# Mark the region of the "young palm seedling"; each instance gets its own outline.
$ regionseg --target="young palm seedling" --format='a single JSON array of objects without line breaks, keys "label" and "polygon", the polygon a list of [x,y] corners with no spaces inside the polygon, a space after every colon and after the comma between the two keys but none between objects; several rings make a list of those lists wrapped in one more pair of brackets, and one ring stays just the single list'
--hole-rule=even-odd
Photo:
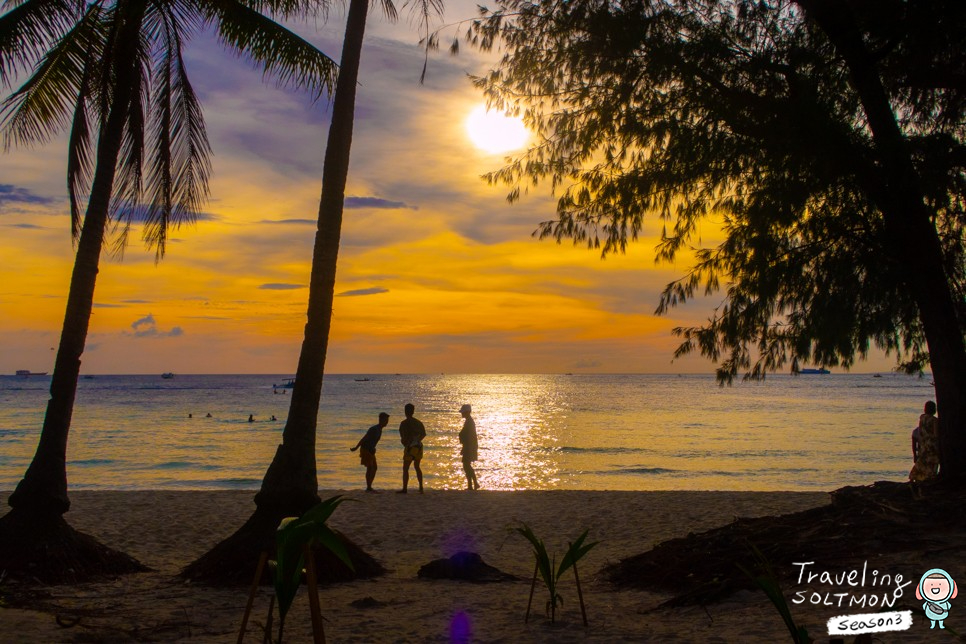
[{"label": "young palm seedling", "polygon": [[[282,521],[276,533],[276,552],[274,570],[274,587],[279,609],[279,631],[278,642],[282,641],[285,618],[296,596],[304,570],[309,588],[314,640],[324,642],[321,613],[318,603],[315,563],[311,550],[319,545],[330,551],[351,569],[353,565],[343,543],[325,523],[335,510],[345,499],[335,496],[321,502],[297,518],[289,518]],[[261,572],[267,558],[267,551],[259,563],[239,636],[241,643]],[[270,615],[267,630],[271,630]]]},{"label": "young palm seedling", "polygon": [[558,605],[562,605],[563,600],[557,589],[560,579],[568,569],[573,568],[584,625],[587,626],[587,621],[576,563],[599,542],[584,544],[589,530],[585,530],[575,541],[571,542],[559,566],[556,567],[556,554],[551,558],[543,541],[537,537],[529,526],[523,524],[514,530],[525,537],[532,544],[535,561],[535,568],[525,621],[528,621],[538,573],[543,580],[547,588],[549,596],[546,606],[546,611],[553,624]]}]

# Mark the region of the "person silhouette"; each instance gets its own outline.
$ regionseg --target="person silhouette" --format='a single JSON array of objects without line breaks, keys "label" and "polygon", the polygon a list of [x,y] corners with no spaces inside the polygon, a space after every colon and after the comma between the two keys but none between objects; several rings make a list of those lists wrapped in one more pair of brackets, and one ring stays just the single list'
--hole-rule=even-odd
[{"label": "person silhouette", "polygon": [[409,467],[413,463],[419,486],[419,492],[423,494],[423,475],[420,464],[423,454],[422,440],[426,435],[424,424],[413,416],[415,408],[412,403],[407,403],[404,408],[405,418],[399,425],[400,440],[404,448],[403,459],[403,483],[400,493],[408,493]]},{"label": "person silhouette", "polygon": [[350,451],[360,450],[360,461],[362,465],[366,467],[366,492],[375,492],[372,486],[377,471],[376,450],[376,446],[381,438],[383,429],[388,423],[390,417],[388,413],[383,412],[378,415],[378,423],[370,427],[365,434],[354,447],[350,448]]},{"label": "person silhouette", "polygon": [[472,417],[472,409],[470,404],[464,404],[460,409],[460,413],[464,419],[464,425],[459,435],[459,439],[461,444],[461,455],[463,467],[467,480],[468,490],[472,491],[480,488],[472,463],[478,460],[478,439],[474,420]]},{"label": "person silhouette", "polygon": [[924,406],[924,413],[920,415],[918,427],[918,453],[914,456],[915,462],[909,474],[910,481],[915,482],[927,481],[937,477],[940,464],[939,443],[939,422],[935,415],[937,408],[935,401],[927,401]]}]

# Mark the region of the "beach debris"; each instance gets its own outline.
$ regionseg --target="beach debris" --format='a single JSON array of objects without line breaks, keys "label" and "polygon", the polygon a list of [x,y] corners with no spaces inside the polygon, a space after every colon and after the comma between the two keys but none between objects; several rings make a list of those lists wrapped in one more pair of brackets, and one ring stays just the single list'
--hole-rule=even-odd
[{"label": "beach debris", "polygon": [[421,567],[417,574],[419,578],[436,579],[449,579],[462,580],[480,583],[514,581],[519,579],[511,574],[503,572],[496,568],[484,562],[481,556],[475,552],[461,551],[448,558],[435,560]]},{"label": "beach debris", "polygon": [[385,602],[377,600],[370,596],[369,596],[349,602],[351,607],[362,609],[379,608],[389,605]]},{"label": "beach debris", "polygon": [[720,601],[741,590],[755,589],[755,584],[740,568],[752,569],[756,563],[755,548],[769,561],[781,565],[780,582],[791,582],[798,570],[788,564],[799,561],[822,561],[828,563],[873,562],[870,553],[880,556],[958,548],[966,539],[966,516],[961,509],[966,499],[966,492],[938,482],[919,486],[923,494],[918,498],[908,483],[881,481],[868,486],[850,486],[831,492],[831,504],[787,515],[737,519],[731,524],[704,532],[662,542],[650,550],[605,567],[601,572],[603,577],[619,587],[670,593],[674,596],[658,607],[702,605]]}]

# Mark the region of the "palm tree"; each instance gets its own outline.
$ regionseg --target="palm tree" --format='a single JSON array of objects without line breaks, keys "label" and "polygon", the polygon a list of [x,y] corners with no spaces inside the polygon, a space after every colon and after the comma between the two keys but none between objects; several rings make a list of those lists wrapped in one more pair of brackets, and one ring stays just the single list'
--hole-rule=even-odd
[{"label": "palm tree", "polygon": [[[330,89],[335,73],[334,62],[307,42],[239,0],[96,0],[89,4],[81,0],[7,0],[7,12],[0,20],[0,81],[7,87],[20,72],[35,71],[0,107],[5,145],[43,143],[70,123],[68,154],[68,188],[77,250],[44,423],[37,450],[27,472],[8,501],[13,510],[0,519],[0,567],[14,572],[32,565],[31,574],[43,580],[56,580],[74,570],[73,578],[119,569],[100,560],[84,562],[76,551],[65,552],[63,561],[44,555],[54,544],[77,543],[76,534],[61,517],[69,508],[66,473],[66,449],[79,371],[89,325],[100,254],[110,223],[120,223],[122,244],[131,222],[144,222],[144,238],[162,258],[169,228],[191,220],[206,199],[210,151],[201,110],[183,64],[182,47],[190,33],[213,24],[224,44],[285,82],[314,90],[319,95]],[[85,215],[80,218],[79,196],[89,180],[89,195]],[[133,559],[117,564],[122,569],[129,568]]]},{"label": "palm tree", "polygon": [[[368,10],[368,0],[350,0],[339,74],[333,101],[332,116],[327,138],[317,230],[314,243],[306,323],[289,411],[282,439],[255,498],[256,510],[241,528],[185,569],[182,574],[188,578],[215,583],[235,583],[246,580],[262,548],[269,542],[282,518],[300,515],[319,502],[315,454],[315,439],[332,311],[346,185],[352,140],[356,91]],[[369,576],[380,573],[381,567],[351,543],[346,542],[350,557],[354,563],[356,576]],[[442,0],[415,0],[411,6],[425,28],[434,14],[442,14]],[[320,567],[319,573],[328,576],[345,574],[344,565],[328,556],[327,567]],[[397,17],[392,0],[382,0],[383,10],[392,21]]]}]

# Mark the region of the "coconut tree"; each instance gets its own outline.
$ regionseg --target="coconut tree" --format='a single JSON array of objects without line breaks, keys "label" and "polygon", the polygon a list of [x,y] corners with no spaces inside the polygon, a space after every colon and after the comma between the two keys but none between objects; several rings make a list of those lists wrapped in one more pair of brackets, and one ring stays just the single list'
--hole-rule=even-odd
[{"label": "coconut tree", "polygon": [[[8,501],[13,510],[0,519],[0,570],[29,570],[43,581],[127,569],[134,560],[107,563],[103,550],[85,563],[77,535],[62,518],[71,505],[67,494],[66,451],[77,382],[90,319],[100,255],[110,225],[120,225],[122,242],[131,223],[143,223],[145,241],[163,257],[169,228],[190,221],[207,198],[210,150],[199,103],[191,86],[181,53],[189,34],[212,25],[227,48],[246,57],[283,82],[313,90],[317,96],[332,88],[336,64],[313,46],[256,10],[271,5],[233,0],[33,0],[8,0],[0,24],[0,81],[8,88],[21,74],[28,79],[4,101],[1,114],[5,145],[44,143],[69,125],[67,176],[76,253],[63,326],[51,382],[50,397],[37,450],[29,468]],[[275,6],[282,12],[304,9],[296,3],[279,1]],[[88,194],[85,212],[81,218],[81,194]]]},{"label": "coconut tree", "polygon": [[[235,583],[247,579],[260,551],[271,538],[281,519],[288,516],[298,516],[319,502],[315,452],[316,431],[331,319],[345,194],[353,132],[356,91],[369,4],[368,0],[351,0],[348,9],[339,75],[332,104],[332,116],[327,137],[317,229],[314,242],[306,322],[288,416],[280,444],[255,497],[256,510],[240,529],[185,569],[184,577],[215,583]],[[409,5],[425,31],[434,15],[442,15],[443,3],[439,0],[413,0]],[[347,545],[358,577],[377,573],[382,569],[349,541]],[[322,575],[343,575],[344,565],[329,556],[327,568],[319,568]],[[382,7],[387,17],[394,21],[397,13],[391,0],[382,0]]]}]

